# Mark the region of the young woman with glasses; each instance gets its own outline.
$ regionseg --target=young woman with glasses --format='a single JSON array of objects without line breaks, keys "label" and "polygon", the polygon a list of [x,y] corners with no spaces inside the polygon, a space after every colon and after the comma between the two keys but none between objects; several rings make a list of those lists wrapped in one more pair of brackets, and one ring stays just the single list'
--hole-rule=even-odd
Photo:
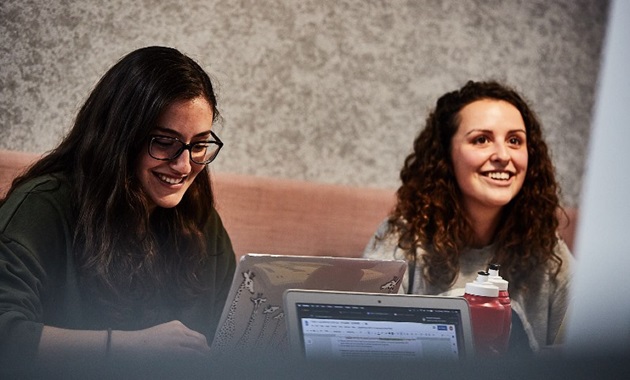
[{"label": "young woman with glasses", "polygon": [[500,275],[508,280],[513,312],[511,349],[522,353],[538,351],[561,340],[561,325],[567,309],[571,267],[573,259],[566,245],[558,236],[559,188],[555,179],[553,167],[538,119],[522,97],[515,91],[499,83],[470,81],[466,85],[439,98],[435,108],[428,117],[424,128],[415,139],[412,152],[407,156],[400,174],[402,184],[397,193],[397,205],[386,221],[380,226],[364,252],[365,257],[407,259],[410,269],[401,287],[406,293],[463,296],[465,284],[474,280],[478,271],[486,269],[491,262],[501,264]]},{"label": "young woman with glasses", "polygon": [[229,237],[214,207],[212,187],[207,166],[216,158],[223,144],[212,128],[219,115],[216,98],[210,78],[198,64],[175,49],[163,47],[145,47],[127,54],[103,76],[78,113],[73,128],[61,143],[16,180],[0,206],[0,357],[4,365],[37,363],[47,367],[117,361],[130,364],[150,359],[154,362],[185,363],[205,360],[235,270],[235,258]]}]

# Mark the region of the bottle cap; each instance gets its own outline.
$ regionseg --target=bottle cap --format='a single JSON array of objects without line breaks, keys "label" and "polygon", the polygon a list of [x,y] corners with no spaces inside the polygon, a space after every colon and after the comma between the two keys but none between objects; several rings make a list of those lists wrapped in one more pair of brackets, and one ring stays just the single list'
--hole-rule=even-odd
[{"label": "bottle cap", "polygon": [[479,271],[477,277],[474,282],[470,282],[466,284],[465,288],[465,292],[468,294],[489,297],[498,297],[499,292],[499,288],[495,285],[488,281],[489,273],[484,271]]},{"label": "bottle cap", "polygon": [[495,285],[499,288],[500,291],[507,291],[508,289],[508,281],[504,280],[499,274],[499,270],[500,266],[499,264],[489,264],[489,271],[488,269],[489,276],[488,281]]},{"label": "bottle cap", "polygon": [[499,273],[500,265],[495,263],[490,263],[488,266],[488,272],[490,276],[499,276]]}]

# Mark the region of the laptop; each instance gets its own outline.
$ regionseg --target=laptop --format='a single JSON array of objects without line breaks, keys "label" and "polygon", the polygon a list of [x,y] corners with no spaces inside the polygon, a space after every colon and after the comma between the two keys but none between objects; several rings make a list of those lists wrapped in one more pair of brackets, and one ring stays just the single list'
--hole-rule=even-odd
[{"label": "laptop", "polygon": [[407,266],[404,260],[379,260],[360,258],[255,254],[246,254],[238,261],[234,277],[211,347],[211,352],[215,355],[247,354],[256,352],[281,354],[289,349],[289,344],[283,304],[283,293],[288,289],[311,289],[379,293],[397,293]]},{"label": "laptop", "polygon": [[284,293],[284,302],[291,347],[304,359],[323,360],[415,361],[426,359],[463,359],[473,356],[473,337],[468,303],[463,297],[449,297],[399,294],[374,294],[350,292],[314,291],[290,289]]}]

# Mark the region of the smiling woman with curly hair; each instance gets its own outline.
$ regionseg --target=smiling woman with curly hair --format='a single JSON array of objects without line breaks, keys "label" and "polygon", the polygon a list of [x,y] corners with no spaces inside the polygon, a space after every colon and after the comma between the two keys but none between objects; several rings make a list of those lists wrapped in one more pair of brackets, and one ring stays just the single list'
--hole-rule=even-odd
[{"label": "smiling woman with curly hair", "polygon": [[567,309],[570,271],[573,259],[566,244],[557,236],[560,190],[554,176],[554,168],[536,115],[517,92],[499,83],[470,81],[463,87],[440,97],[424,128],[414,141],[413,151],[406,159],[400,174],[402,185],[397,192],[397,204],[390,216],[379,228],[367,247],[364,256],[374,258],[403,258],[408,261],[410,270],[401,288],[407,293],[424,294],[463,295],[465,283],[473,281],[479,270],[485,270],[490,263],[500,264],[502,276],[508,281],[514,315],[510,349],[525,347],[537,352],[543,346],[558,343],[560,327]]}]

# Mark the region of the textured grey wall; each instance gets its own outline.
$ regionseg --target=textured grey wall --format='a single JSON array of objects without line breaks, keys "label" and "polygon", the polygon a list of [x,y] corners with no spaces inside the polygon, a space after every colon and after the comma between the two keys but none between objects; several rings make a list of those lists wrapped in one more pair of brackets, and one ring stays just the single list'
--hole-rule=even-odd
[{"label": "textured grey wall", "polygon": [[101,75],[120,57],[138,47],[155,44],[173,46],[197,59],[216,80],[223,123],[217,130],[227,146],[213,166],[214,170],[374,187],[397,187],[399,170],[429,109],[441,94],[461,86],[468,79],[499,79],[519,89],[531,102],[543,122],[568,206],[578,203],[608,5],[606,0],[547,0],[465,1],[455,0],[409,1],[339,0],[229,1],[189,0],[185,2],[110,0],[1,0],[0,13],[0,147],[41,153],[54,147],[68,129],[80,105]]}]

